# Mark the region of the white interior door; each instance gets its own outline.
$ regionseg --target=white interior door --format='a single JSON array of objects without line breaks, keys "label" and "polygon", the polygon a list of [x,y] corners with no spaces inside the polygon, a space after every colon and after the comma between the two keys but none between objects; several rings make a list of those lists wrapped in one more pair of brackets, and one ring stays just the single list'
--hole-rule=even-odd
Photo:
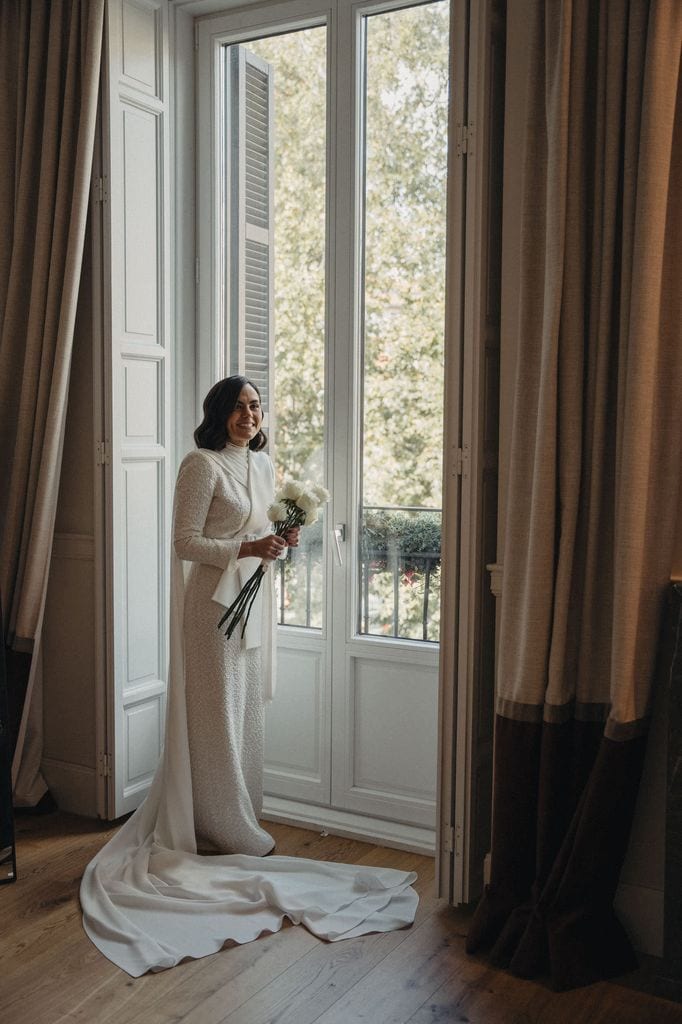
[{"label": "white interior door", "polygon": [[168,608],[168,554],[172,476],[170,419],[169,158],[168,16],[166,0],[108,0],[106,12],[103,106],[103,165],[101,189],[103,194],[104,430],[101,458],[104,464],[105,592],[107,646],[106,657],[106,748],[102,768],[107,778],[107,818],[115,818],[135,808],[146,794],[160,754],[164,735]]}]

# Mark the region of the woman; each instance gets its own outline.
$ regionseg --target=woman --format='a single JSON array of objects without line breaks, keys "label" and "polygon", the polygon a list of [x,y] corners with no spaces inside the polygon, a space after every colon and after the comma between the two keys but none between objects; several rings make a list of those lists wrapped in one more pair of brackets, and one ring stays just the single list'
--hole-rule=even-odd
[{"label": "woman", "polygon": [[[84,929],[96,946],[112,961],[133,976],[173,966],[183,959],[213,954],[229,940],[242,944],[281,927],[284,916],[329,941],[404,927],[413,921],[418,899],[411,886],[416,873],[280,856],[267,857],[274,840],[258,823],[262,794],[263,699],[272,696],[274,617],[272,580],[260,587],[260,607],[254,606],[243,640],[238,628],[229,641],[216,629],[224,604],[229,604],[255,566],[280,554],[287,543],[273,534],[265,513],[273,492],[273,467],[262,449],[261,412],[257,389],[242,377],[220,381],[206,397],[204,420],[195,434],[199,449],[187,455],[180,468],[175,495],[174,548],[171,557],[170,648],[165,745],[147,799],[87,866],[80,890]],[[197,853],[197,836],[226,852],[208,857]],[[180,557],[191,563],[186,584]],[[286,538],[296,545],[297,531]]]},{"label": "woman", "polygon": [[229,640],[215,628],[222,611],[213,596],[221,581],[224,605],[228,606],[260,560],[273,560],[298,542],[298,529],[289,532],[285,540],[273,534],[266,512],[274,497],[274,470],[266,453],[259,390],[243,376],[232,376],[215,384],[204,400],[204,418],[194,435],[198,448],[187,456],[180,467],[175,496],[174,544],[177,555],[191,563],[184,597],[185,686],[196,837],[208,841],[221,852],[265,855],[274,849],[274,839],[257,824],[262,806],[263,750],[263,697],[271,695],[271,645],[274,626],[271,596],[272,573],[267,573],[249,618],[247,635],[243,638],[238,628]]}]

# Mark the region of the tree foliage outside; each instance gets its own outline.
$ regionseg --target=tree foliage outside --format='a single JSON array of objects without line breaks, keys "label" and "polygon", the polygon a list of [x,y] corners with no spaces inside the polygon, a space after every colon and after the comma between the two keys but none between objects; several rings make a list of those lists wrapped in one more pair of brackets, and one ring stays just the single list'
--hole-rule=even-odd
[{"label": "tree foliage outside", "polygon": [[364,397],[364,504],[441,507],[445,234],[447,111],[448,85],[448,4],[441,3],[369,17],[367,24],[367,58]]},{"label": "tree foliage outside", "polygon": [[326,29],[314,28],[248,42],[246,47],[270,64],[274,72],[275,140],[275,387],[276,459],[278,477],[322,479],[324,432],[326,129]]},{"label": "tree foliage outside", "polygon": [[[421,531],[430,550],[439,552],[441,499],[446,156],[448,80],[448,2],[440,0],[433,4],[371,16],[366,21],[366,99],[364,313],[362,423],[362,505],[423,507],[421,514],[393,512],[371,533],[371,513],[366,512],[361,554],[369,582],[364,611],[371,633],[394,633],[395,571],[400,574],[400,635],[420,638],[426,573],[411,547]],[[315,28],[248,42],[246,47],[271,64],[275,76],[275,332],[276,458],[279,477],[323,478],[325,325],[326,29]],[[312,606],[311,626],[322,624],[321,532],[287,565],[286,621],[305,624],[305,606]],[[429,639],[438,639],[439,570],[429,573]],[[373,546],[377,531],[403,548],[389,566]]]}]

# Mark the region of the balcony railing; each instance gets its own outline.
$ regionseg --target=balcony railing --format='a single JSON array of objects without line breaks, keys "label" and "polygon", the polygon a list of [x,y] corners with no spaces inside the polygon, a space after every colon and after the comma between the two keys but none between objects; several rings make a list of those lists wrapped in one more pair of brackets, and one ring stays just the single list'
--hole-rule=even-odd
[{"label": "balcony railing", "polygon": [[[404,638],[434,642],[438,641],[440,614],[441,510],[404,506],[364,506],[362,512],[360,547],[360,608],[358,628],[362,634]],[[320,628],[322,620],[322,528],[320,524],[303,531],[301,548],[279,563],[278,607],[280,624]]]}]

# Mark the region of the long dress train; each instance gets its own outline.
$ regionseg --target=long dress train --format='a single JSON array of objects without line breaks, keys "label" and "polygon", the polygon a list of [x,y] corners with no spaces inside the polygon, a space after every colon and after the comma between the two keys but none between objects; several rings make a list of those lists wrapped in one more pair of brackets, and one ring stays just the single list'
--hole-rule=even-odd
[{"label": "long dress train", "polygon": [[[212,644],[218,634],[219,605],[205,598],[222,587],[220,600],[227,603],[256,563],[236,556],[243,538],[265,532],[263,515],[272,487],[272,467],[266,455],[250,453],[242,503],[230,527],[219,521],[238,490],[239,467],[229,462],[235,455],[200,451],[187,456],[179,475],[174,514],[175,550],[171,554],[170,647],[166,736],[163,753],[147,798],[88,865],[80,887],[84,929],[102,953],[132,976],[173,966],[186,957],[197,958],[218,951],[228,939],[243,943],[280,928],[284,917],[329,941],[404,927],[413,921],[419,897],[411,886],[416,873],[279,856],[261,857],[272,847],[272,839],[258,823],[262,785],[262,701],[272,696],[273,628],[272,572],[267,574],[244,641],[235,632],[232,649],[213,648],[232,669],[221,685],[216,682],[214,658],[204,643],[204,629]],[[197,855],[196,834],[223,850],[236,851],[212,856]],[[185,583],[178,551],[196,560]],[[207,478],[211,478],[209,498],[200,493]],[[237,719],[241,723],[236,733],[230,730]],[[186,516],[185,499],[193,506]],[[213,730],[207,743],[205,729]]]}]

